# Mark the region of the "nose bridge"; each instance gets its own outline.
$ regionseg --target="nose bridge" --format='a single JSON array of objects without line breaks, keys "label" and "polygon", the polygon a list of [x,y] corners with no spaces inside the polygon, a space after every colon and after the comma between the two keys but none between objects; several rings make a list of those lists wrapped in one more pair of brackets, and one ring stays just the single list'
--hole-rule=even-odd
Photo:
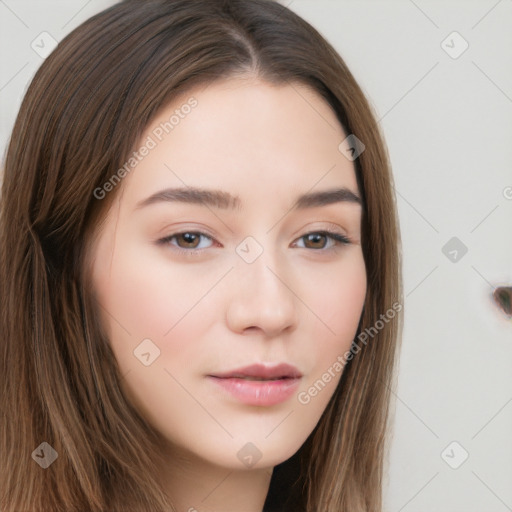
[{"label": "nose bridge", "polygon": [[[269,256],[270,250],[266,250],[257,260],[250,264],[245,264],[240,270],[241,274],[246,276],[254,293],[264,293],[270,295],[282,295],[285,291],[283,282],[286,278],[286,273],[280,272],[281,265],[276,264],[276,257]],[[269,296],[268,299],[273,298]]]},{"label": "nose bridge", "polygon": [[237,246],[236,250],[239,259],[233,276],[234,286],[228,313],[228,318],[237,331],[249,327],[258,327],[272,334],[296,324],[298,318],[297,313],[297,300],[292,291],[293,284],[289,282],[291,278],[291,273],[279,251],[273,246],[272,237],[266,237],[264,241],[260,242],[253,237],[248,237]]}]

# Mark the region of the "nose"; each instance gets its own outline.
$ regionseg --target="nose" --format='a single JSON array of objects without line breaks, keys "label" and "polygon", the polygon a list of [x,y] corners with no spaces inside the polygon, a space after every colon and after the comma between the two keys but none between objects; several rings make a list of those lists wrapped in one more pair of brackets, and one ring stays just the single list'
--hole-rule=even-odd
[{"label": "nose", "polygon": [[260,257],[250,264],[243,261],[239,261],[232,278],[234,282],[226,315],[227,324],[232,331],[239,333],[249,330],[260,330],[269,338],[278,336],[284,332],[291,332],[296,328],[298,321],[298,306],[300,302],[293,289],[294,285],[291,273],[284,270],[278,266],[275,259],[266,256],[268,252],[264,251]]}]

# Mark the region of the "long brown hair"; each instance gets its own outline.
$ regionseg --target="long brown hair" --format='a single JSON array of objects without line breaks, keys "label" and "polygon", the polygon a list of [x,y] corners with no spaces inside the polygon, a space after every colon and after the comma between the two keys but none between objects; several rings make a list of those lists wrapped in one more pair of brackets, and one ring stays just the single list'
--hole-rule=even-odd
[{"label": "long brown hair", "polygon": [[[315,29],[290,10],[272,0],[125,0],[89,19],[61,41],[33,78],[18,115],[6,155],[0,214],[0,414],[0,508],[3,512],[38,511],[166,511],[175,510],[154,477],[160,462],[160,436],[132,407],[120,388],[121,375],[114,356],[97,320],[99,306],[87,292],[86,249],[117,192],[99,201],[94,194],[124,163],[145,129],[162,107],[192,87],[239,75],[254,75],[272,84],[303,83],[319,93],[333,109],[347,134],[354,134],[366,147],[354,162],[363,203],[362,244],[367,274],[367,294],[357,334],[373,333],[345,367],[339,385],[314,431],[297,453],[301,473],[294,487],[296,512],[381,512],[383,473],[385,461],[391,386],[398,358],[402,315],[375,327],[385,313],[402,300],[399,230],[389,161],[385,144],[371,107],[341,57]],[[50,444],[58,458],[46,469],[35,463],[37,456],[50,457]],[[279,471],[274,471],[271,488],[278,488]]]}]

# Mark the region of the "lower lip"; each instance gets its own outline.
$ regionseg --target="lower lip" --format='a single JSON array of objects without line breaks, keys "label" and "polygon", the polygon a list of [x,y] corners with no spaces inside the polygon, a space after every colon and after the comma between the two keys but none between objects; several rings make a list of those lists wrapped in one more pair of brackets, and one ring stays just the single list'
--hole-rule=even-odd
[{"label": "lower lip", "polygon": [[264,381],[249,380],[237,378],[221,378],[209,376],[209,379],[213,381],[241,402],[249,405],[262,406],[269,406],[278,404],[287,401],[296,391],[300,382],[300,378],[295,378]]}]

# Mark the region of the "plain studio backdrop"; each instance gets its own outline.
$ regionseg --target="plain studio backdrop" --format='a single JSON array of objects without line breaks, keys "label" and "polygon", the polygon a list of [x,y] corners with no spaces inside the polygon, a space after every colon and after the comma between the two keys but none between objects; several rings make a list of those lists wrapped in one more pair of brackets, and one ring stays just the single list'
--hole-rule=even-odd
[{"label": "plain studio backdrop", "polygon": [[[395,419],[385,491],[385,512],[512,512],[512,321],[494,305],[490,295],[496,286],[512,283],[512,0],[447,1],[407,0],[284,0],[280,1],[308,21],[335,46],[369,98],[386,137],[394,173],[403,242],[405,313],[403,348],[394,398]],[[116,2],[109,0],[0,0],[1,73],[0,78],[0,146],[3,154],[25,89],[53,45],[89,17]]]}]

